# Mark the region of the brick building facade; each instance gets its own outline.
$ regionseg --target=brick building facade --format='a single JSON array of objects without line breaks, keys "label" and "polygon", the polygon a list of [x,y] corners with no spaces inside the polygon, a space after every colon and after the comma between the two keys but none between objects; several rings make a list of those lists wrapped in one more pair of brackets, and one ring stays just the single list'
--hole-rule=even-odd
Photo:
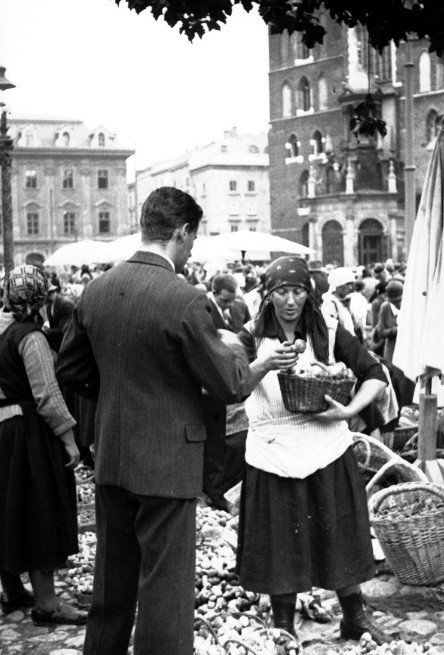
[{"label": "brick building facade", "polygon": [[[326,264],[335,261],[342,265],[368,264],[391,257],[398,260],[405,258],[404,237],[404,167],[405,154],[404,85],[406,45],[387,47],[381,55],[369,47],[366,31],[360,27],[345,29],[324,15],[319,17],[327,32],[324,43],[309,51],[302,43],[298,34],[269,35],[270,83],[270,113],[271,125],[269,135],[271,224],[272,232],[316,249],[318,258]],[[427,52],[427,41],[417,41],[412,44],[414,69],[414,149],[416,161],[416,192],[420,195],[430,154],[444,111],[444,69],[442,61]],[[349,127],[352,108],[364,99],[370,89],[377,101],[389,132],[385,138],[362,138],[357,142]]]},{"label": "brick building facade", "polygon": [[16,264],[42,262],[60,246],[70,242],[85,239],[111,240],[130,231],[130,220],[128,207],[126,173],[126,160],[134,151],[120,147],[114,135],[102,126],[90,131],[81,121],[11,119],[9,132],[14,142],[12,157],[12,195],[14,230],[14,258]]}]

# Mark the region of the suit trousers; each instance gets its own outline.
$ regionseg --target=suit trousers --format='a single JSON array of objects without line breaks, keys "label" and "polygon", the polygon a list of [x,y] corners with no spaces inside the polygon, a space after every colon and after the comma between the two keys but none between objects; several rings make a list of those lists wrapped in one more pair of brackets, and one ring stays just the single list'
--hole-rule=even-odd
[{"label": "suit trousers", "polygon": [[97,548],[92,603],[88,619],[83,655],[127,655],[138,602],[134,641],[134,655],[193,655],[193,643],[196,530],[196,499],[177,499],[137,495],[116,486],[96,485]]}]

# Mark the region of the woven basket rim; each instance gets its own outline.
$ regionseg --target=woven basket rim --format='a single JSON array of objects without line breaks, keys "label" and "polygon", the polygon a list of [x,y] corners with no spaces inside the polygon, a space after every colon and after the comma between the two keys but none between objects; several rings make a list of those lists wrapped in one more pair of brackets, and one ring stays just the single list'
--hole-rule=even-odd
[{"label": "woven basket rim", "polygon": [[430,495],[436,496],[444,500],[444,489],[439,486],[432,483],[418,482],[405,482],[385,488],[372,495],[369,501],[369,509],[372,520],[377,518],[377,513],[383,501],[388,497],[392,495],[399,495],[402,493],[408,493],[418,491],[422,491]]}]

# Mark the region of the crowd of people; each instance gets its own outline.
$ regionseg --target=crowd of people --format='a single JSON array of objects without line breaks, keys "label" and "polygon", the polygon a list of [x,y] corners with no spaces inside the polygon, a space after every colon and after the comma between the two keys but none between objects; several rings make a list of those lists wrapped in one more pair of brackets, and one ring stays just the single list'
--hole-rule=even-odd
[{"label": "crowd of people", "polygon": [[[237,568],[244,589],[270,595],[275,625],[293,634],[296,594],[316,586],[336,591],[342,609],[341,636],[356,639],[368,631],[379,644],[387,639],[366,614],[359,584],[373,577],[374,571],[365,489],[352,451],[353,432],[363,432],[381,438],[396,426],[402,406],[412,402],[413,386],[392,363],[405,267],[393,261],[349,268],[285,255],[262,265],[238,261],[209,278],[204,265],[188,263],[203,211],[190,195],[170,187],[162,187],[149,194],[141,212],[142,247],[127,261],[115,267],[81,268],[63,276],[28,265],[15,267],[5,280],[0,330],[0,574],[3,591],[0,601],[4,612],[33,605],[34,624],[86,623],[86,613],[60,602],[54,591],[54,572],[78,548],[73,470],[81,458],[95,469],[97,546],[93,593],[83,653],[125,655],[135,621],[134,653],[192,655],[193,647],[195,544],[195,513],[197,501],[228,511],[226,492],[242,481]],[[327,410],[313,415],[288,412],[282,403],[277,371],[314,360],[324,364],[342,362],[353,371],[357,381],[354,393],[345,406],[326,396]],[[33,594],[24,588],[20,575],[28,571]],[[295,347],[298,340],[307,344],[303,352]]]}]

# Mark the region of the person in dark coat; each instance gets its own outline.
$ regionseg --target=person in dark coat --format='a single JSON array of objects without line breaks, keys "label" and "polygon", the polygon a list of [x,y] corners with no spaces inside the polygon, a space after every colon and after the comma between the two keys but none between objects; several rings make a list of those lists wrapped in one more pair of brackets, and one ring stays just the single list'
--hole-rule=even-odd
[{"label": "person in dark coat", "polygon": [[[314,586],[336,591],[343,613],[340,628],[342,637],[357,639],[366,631],[380,644],[387,638],[365,613],[360,584],[375,575],[365,488],[358,469],[352,446],[354,440],[346,422],[371,402],[386,387],[386,379],[381,366],[357,339],[334,318],[322,314],[316,302],[307,265],[298,257],[280,257],[266,271],[266,293],[262,307],[252,326],[239,333],[251,355],[252,388],[245,405],[249,423],[246,449],[247,470],[242,489],[239,529],[238,564],[241,585],[247,590],[270,595],[275,625],[294,634],[296,593],[309,591]],[[299,354],[295,370],[307,372],[314,360],[324,365],[335,362],[335,369],[351,368],[358,380],[358,389],[348,404],[342,404],[325,395],[328,409],[318,414],[293,413],[285,409],[276,371],[291,368],[291,353],[298,339],[306,344],[305,352]]]},{"label": "person in dark coat", "polygon": [[71,318],[74,308],[74,303],[60,294],[61,288],[57,282],[52,282],[49,287],[47,297],[45,303],[46,316],[47,320],[44,325],[44,330],[52,348],[55,352],[59,351],[65,331]]},{"label": "person in dark coat", "polygon": [[148,196],[141,211],[142,247],[131,258],[87,284],[74,311],[59,354],[57,370],[61,382],[78,393],[98,399],[95,442],[97,549],[91,610],[89,614],[84,649],[84,655],[126,655],[137,608],[134,644],[134,654],[193,655],[196,524],[196,498],[202,493],[203,447],[206,435],[203,419],[202,388],[223,403],[242,401],[250,375],[244,349],[229,332],[230,348],[220,337],[211,319],[211,307],[206,294],[179,277],[189,257],[203,212],[191,195],[171,187],[160,187]]},{"label": "person in dark coat", "polygon": [[[54,585],[54,569],[65,567],[67,556],[78,552],[75,480],[73,471],[79,460],[79,453],[73,435],[74,420],[69,413],[58,387],[54,371],[54,362],[48,342],[40,326],[40,311],[44,303],[48,285],[46,276],[34,266],[24,265],[13,269],[6,280],[5,291],[5,309],[0,318],[0,575],[3,591],[0,601],[3,611],[7,613],[35,603],[31,616],[35,624],[86,624],[86,614],[63,602],[56,595]],[[28,571],[35,599],[24,589],[19,574]]]}]

